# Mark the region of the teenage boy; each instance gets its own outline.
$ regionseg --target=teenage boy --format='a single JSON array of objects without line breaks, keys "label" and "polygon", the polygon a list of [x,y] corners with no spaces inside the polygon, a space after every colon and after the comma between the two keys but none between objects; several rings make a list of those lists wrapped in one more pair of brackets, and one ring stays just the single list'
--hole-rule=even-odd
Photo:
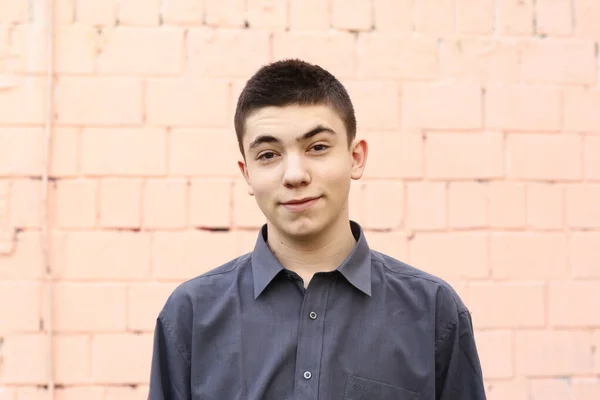
[{"label": "teenage boy", "polygon": [[369,248],[361,225],[349,219],[348,200],[351,180],[361,179],[367,159],[367,142],[356,139],[356,120],[351,100],[341,83],[326,70],[299,60],[282,60],[263,67],[248,81],[239,98],[234,120],[241,156],[239,168],[266,219],[252,252],[230,261],[180,285],[171,295],[157,317],[150,381],[150,399],[247,400],[333,400],[340,399],[484,400],[485,396],[481,367],[476,347],[470,313],[453,288],[438,278]]}]

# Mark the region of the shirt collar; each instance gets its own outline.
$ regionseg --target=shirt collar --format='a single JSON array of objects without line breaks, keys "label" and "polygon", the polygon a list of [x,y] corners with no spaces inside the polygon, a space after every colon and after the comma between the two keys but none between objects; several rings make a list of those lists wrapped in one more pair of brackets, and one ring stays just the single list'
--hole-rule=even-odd
[{"label": "shirt collar", "polygon": [[[351,231],[357,241],[351,252],[337,269],[351,284],[369,296],[371,296],[371,252],[360,224],[350,220]],[[267,224],[261,226],[251,258],[253,274],[254,290],[255,300],[259,296],[280,271],[284,270],[284,268],[274,255],[268,246],[267,241]]]}]

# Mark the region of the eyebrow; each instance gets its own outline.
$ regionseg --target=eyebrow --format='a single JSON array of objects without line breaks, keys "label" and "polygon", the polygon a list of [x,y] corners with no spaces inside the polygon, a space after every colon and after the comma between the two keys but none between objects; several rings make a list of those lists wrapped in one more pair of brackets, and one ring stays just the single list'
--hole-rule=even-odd
[{"label": "eyebrow", "polygon": [[[297,137],[295,141],[300,142],[312,138],[318,134],[323,132],[335,135],[337,133],[333,130],[323,125],[318,125],[306,133],[305,133]],[[269,135],[260,135],[249,144],[249,149],[252,149],[264,143],[275,143],[282,144],[281,140],[273,136]]]}]

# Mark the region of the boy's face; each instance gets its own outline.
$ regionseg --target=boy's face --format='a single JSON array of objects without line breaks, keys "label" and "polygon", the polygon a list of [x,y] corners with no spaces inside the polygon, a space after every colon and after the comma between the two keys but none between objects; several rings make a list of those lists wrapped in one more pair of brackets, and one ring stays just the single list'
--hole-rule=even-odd
[{"label": "boy's face", "polygon": [[342,218],[348,220],[348,196],[352,179],[361,179],[367,156],[367,144],[362,140],[357,140],[349,147],[344,123],[333,109],[325,105],[311,106],[292,106],[284,107],[267,107],[256,111],[247,118],[243,144],[245,160],[239,162],[239,166],[248,184],[249,193],[255,197],[258,205],[270,224],[277,230],[286,235],[307,239],[318,234]]}]

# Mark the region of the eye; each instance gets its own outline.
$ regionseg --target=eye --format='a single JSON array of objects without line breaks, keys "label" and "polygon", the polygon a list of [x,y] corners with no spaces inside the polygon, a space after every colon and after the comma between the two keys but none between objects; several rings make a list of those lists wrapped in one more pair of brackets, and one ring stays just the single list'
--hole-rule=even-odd
[{"label": "eye", "polygon": [[328,146],[324,144],[316,144],[310,149],[317,151],[317,152],[321,152],[326,150],[331,146]]},{"label": "eye", "polygon": [[256,158],[259,160],[263,161],[267,161],[274,158],[277,155],[273,152],[271,151],[267,151],[262,153]]}]

